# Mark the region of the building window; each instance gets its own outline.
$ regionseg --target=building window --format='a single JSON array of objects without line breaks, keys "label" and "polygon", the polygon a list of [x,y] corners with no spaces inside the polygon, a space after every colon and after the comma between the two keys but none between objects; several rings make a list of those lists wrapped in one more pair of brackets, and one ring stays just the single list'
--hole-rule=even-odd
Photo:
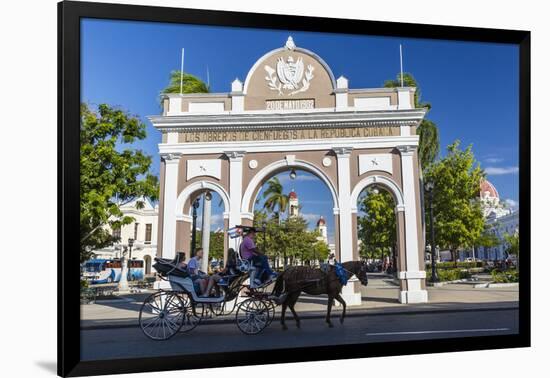
[{"label": "building window", "polygon": [[134,240],[135,240],[139,239],[137,238],[138,232],[139,223],[136,222],[134,228]]},{"label": "building window", "polygon": [[152,224],[146,224],[145,237],[145,244],[151,244],[152,228]]},{"label": "building window", "polygon": [[119,228],[117,229],[113,229],[112,232],[112,237],[116,240],[114,241],[119,241],[121,237],[121,229]]}]

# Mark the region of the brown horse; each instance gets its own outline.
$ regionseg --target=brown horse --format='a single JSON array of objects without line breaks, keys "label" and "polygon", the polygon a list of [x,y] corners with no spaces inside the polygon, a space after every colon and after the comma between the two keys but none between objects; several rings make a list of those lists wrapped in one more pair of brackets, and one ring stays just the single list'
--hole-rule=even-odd
[{"label": "brown horse", "polygon": [[[297,266],[286,269],[277,279],[272,293],[273,297],[278,298],[277,302],[282,305],[281,323],[284,330],[288,329],[285,323],[285,316],[286,308],[289,307],[294,317],[298,328],[300,327],[300,320],[294,308],[299,297],[302,292],[312,295],[317,295],[328,294],[328,303],[326,321],[330,327],[333,327],[330,319],[331,309],[335,299],[342,304],[343,310],[339,321],[343,323],[346,311],[346,304],[344,300],[341,296],[341,291],[343,286],[338,277],[333,266],[328,266],[327,271],[317,268],[313,268],[305,266]],[[355,275],[363,286],[368,284],[366,264],[360,261],[349,261],[342,264],[348,279]]]}]

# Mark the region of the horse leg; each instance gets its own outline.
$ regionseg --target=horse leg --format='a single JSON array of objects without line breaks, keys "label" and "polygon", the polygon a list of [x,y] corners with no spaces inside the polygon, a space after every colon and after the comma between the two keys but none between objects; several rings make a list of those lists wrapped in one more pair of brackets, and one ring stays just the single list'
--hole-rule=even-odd
[{"label": "horse leg", "polygon": [[340,319],[340,323],[343,324],[346,312],[346,303],[343,298],[342,298],[340,294],[337,294],[337,295],[335,298],[338,302],[342,304],[343,308],[342,315],[341,313]]},{"label": "horse leg", "polygon": [[326,322],[331,329],[333,326],[330,319],[331,310],[333,303],[333,297],[331,296],[328,297],[327,313],[326,318]]},{"label": "horse leg", "polygon": [[283,331],[288,329],[285,323],[285,314],[287,306],[287,300],[289,299],[284,299],[286,300],[282,303],[281,318],[281,323]]},{"label": "horse leg", "polygon": [[292,296],[288,301],[288,305],[295,319],[297,328],[300,328],[300,319],[297,314],[294,308],[295,305],[299,297],[300,293],[300,292],[295,293],[297,294],[292,295]]}]

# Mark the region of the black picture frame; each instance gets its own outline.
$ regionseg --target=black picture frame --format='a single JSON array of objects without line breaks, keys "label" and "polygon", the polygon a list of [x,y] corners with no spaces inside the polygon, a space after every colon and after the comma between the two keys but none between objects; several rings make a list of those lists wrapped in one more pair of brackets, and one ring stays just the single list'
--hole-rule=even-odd
[{"label": "black picture frame", "polygon": [[238,352],[197,356],[177,356],[116,360],[80,361],[80,334],[79,271],[73,267],[79,265],[78,247],[79,191],[80,34],[80,18],[91,18],[208,25],[326,32],[364,35],[393,36],[468,41],[494,42],[519,45],[519,96],[520,198],[522,209],[520,224],[522,231],[521,248],[524,252],[530,250],[530,31],[525,31],[340,19],[176,8],[64,1],[58,4],[58,261],[58,375],[63,376],[76,376],[204,368],[368,357],[523,347],[530,347],[530,252],[522,254],[521,284],[519,288],[519,333],[515,335],[487,336],[410,341],[395,343],[375,343],[355,345],[325,346],[279,350]]}]

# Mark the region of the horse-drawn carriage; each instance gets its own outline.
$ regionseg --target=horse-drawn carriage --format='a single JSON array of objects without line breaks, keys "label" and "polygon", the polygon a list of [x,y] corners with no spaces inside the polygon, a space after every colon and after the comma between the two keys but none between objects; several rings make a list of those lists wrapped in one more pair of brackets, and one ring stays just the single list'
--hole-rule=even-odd
[{"label": "horse-drawn carriage", "polygon": [[250,288],[248,281],[248,271],[238,271],[225,277],[225,284],[220,285],[220,295],[213,297],[200,297],[196,291],[192,280],[186,271],[178,268],[178,256],[174,260],[156,258],[155,268],[163,279],[169,283],[169,289],[161,289],[146,298],[141,308],[139,318],[140,326],[145,335],[154,340],[167,340],[179,332],[187,332],[192,330],[205,319],[235,313],[235,320],[238,327],[244,334],[257,334],[267,327],[273,319],[275,314],[275,303],[264,289],[272,282],[267,282],[256,288]]},{"label": "horse-drawn carriage", "polygon": [[259,334],[274,320],[276,305],[282,304],[281,325],[286,329],[284,321],[287,306],[292,312],[299,327],[300,321],[294,309],[298,297],[303,292],[314,295],[328,294],[328,301],[326,322],[331,326],[330,315],[333,299],[343,304],[341,323],[344,319],[346,306],[340,294],[342,287],[351,276],[355,275],[363,285],[367,284],[367,268],[364,263],[356,261],[340,264],[338,269],[325,270],[306,267],[291,267],[279,276],[272,291],[268,292],[267,288],[274,282],[270,280],[265,281],[259,286],[251,287],[249,277],[250,270],[254,269],[248,261],[240,259],[240,254],[236,254],[237,261],[235,270],[224,277],[223,284],[219,283],[221,295],[213,297],[200,297],[196,291],[193,281],[187,271],[179,268],[179,254],[174,260],[155,258],[155,268],[162,279],[168,282],[168,289],[160,289],[147,298],[141,307],[139,318],[140,327],[146,336],[154,340],[167,340],[179,332],[189,332],[205,319],[235,313],[235,321],[238,328],[247,335]]}]

